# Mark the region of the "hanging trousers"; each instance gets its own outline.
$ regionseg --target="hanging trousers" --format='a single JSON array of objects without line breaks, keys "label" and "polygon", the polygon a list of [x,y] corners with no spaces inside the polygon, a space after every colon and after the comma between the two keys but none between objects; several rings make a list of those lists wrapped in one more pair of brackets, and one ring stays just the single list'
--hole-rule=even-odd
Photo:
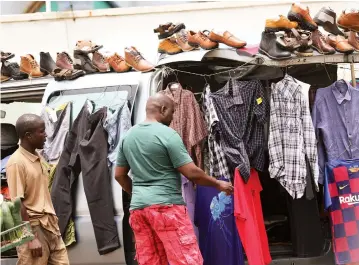
[{"label": "hanging trousers", "polygon": [[317,198],[313,191],[313,180],[310,167],[307,158],[306,160],[308,176],[307,174],[307,186],[305,195],[299,199],[294,199],[287,193],[286,193],[291,229],[291,235],[294,254],[298,257],[303,257],[301,258],[320,256],[322,253],[324,245],[324,235],[321,226]]},{"label": "hanging trousers", "polygon": [[107,134],[103,127],[103,122],[106,117],[107,109],[103,108],[91,115],[88,111],[86,103],[74,122],[65,142],[64,149],[59,160],[52,188],[51,196],[56,213],[59,219],[60,234],[65,235],[65,231],[71,216],[74,210],[74,201],[78,176],[82,172],[84,190],[88,204],[98,249],[100,255],[106,254],[120,247],[119,238],[116,223],[114,219],[114,206],[111,185],[111,177],[107,162],[108,149]]}]

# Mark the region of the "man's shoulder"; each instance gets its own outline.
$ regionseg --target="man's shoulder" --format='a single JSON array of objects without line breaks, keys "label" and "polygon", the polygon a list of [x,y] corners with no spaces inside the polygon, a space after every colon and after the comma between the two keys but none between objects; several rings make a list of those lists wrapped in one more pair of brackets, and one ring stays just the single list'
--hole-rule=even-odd
[{"label": "man's shoulder", "polygon": [[19,149],[17,149],[10,157],[8,161],[7,162],[6,167],[8,167],[15,164],[22,165],[23,165],[23,156]]}]

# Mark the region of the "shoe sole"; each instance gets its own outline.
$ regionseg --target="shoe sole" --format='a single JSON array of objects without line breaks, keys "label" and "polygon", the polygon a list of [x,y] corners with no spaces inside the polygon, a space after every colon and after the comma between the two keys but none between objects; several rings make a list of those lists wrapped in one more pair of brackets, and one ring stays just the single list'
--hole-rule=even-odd
[{"label": "shoe sole", "polygon": [[278,27],[280,28],[267,28],[266,26],[265,31],[267,33],[274,33],[280,31],[284,31],[288,32],[291,31],[292,28]]},{"label": "shoe sole", "polygon": [[140,72],[145,73],[153,71],[155,68],[156,67],[154,67],[150,69],[145,71],[141,71],[136,69],[132,66],[126,62],[126,66],[127,65],[137,72]]},{"label": "shoe sole", "polygon": [[260,48],[259,47],[258,51],[263,54],[270,58],[270,59],[275,60],[282,60],[291,59],[292,57],[293,56],[285,57],[277,58],[270,55],[265,51]]},{"label": "shoe sole", "polygon": [[288,14],[288,18],[289,20],[298,22],[299,26],[303,29],[306,30],[304,29],[311,31],[315,31],[318,27],[311,24],[303,19],[303,17],[299,14],[294,13],[290,11]]},{"label": "shoe sole", "polygon": [[184,52],[181,50],[180,50],[176,52],[168,52],[164,50],[160,49],[158,49],[158,52],[162,54],[174,55],[177,54]]},{"label": "shoe sole", "polygon": [[325,55],[330,55],[335,54],[335,51],[331,52],[324,52],[319,49],[313,45],[311,47],[319,53]]},{"label": "shoe sole", "polygon": [[185,25],[182,23],[179,24],[170,31],[169,32],[165,32],[161,34],[158,35],[158,39],[161,40],[169,37],[173,35],[183,29],[185,29]]},{"label": "shoe sole", "polygon": [[39,78],[44,77],[44,75],[40,76],[33,76],[30,74],[26,72],[20,70],[20,74],[21,73],[25,75],[25,73],[28,77],[29,78]]},{"label": "shoe sole", "polygon": [[330,29],[332,25],[330,22],[326,21],[325,22],[321,20],[317,19],[314,19],[314,20],[317,24],[318,26],[322,26],[324,30],[332,34],[337,35],[339,34],[340,35],[344,36],[344,33],[337,27],[338,32],[332,32],[328,29]]},{"label": "shoe sole", "polygon": [[347,54],[352,54],[354,52],[354,48],[353,50],[346,51],[342,51],[336,48],[335,49],[336,51],[340,53],[346,54],[349,55]]},{"label": "shoe sole", "polygon": [[0,82],[5,82],[11,79],[12,78],[7,76],[1,75],[1,79]]},{"label": "shoe sole", "polygon": [[211,50],[216,49],[220,46],[219,45],[215,45],[217,46],[210,48],[206,48],[199,45],[199,44],[188,42],[189,45],[196,48],[200,48],[199,47],[205,50]]},{"label": "shoe sole", "polygon": [[298,52],[299,51],[294,51],[294,54],[299,57],[309,57],[313,56],[313,52],[309,53],[311,52],[306,53]]}]

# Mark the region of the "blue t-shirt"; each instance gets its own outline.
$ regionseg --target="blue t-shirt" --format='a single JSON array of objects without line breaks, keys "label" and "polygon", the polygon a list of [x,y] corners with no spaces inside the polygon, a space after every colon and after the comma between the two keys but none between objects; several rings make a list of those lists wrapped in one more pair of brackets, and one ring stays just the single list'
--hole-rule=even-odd
[{"label": "blue t-shirt", "polygon": [[234,206],[233,195],[229,196],[222,192],[220,192],[216,189],[211,187],[206,187],[198,185],[196,191],[195,223],[199,231],[199,245],[204,261],[204,265],[244,265],[244,261],[243,250],[235,222],[234,213]]}]

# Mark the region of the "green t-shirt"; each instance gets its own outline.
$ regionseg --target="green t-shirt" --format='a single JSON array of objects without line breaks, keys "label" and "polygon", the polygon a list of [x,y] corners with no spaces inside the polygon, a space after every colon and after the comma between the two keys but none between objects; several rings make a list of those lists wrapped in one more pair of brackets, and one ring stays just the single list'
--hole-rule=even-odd
[{"label": "green t-shirt", "polygon": [[131,128],[125,135],[120,144],[117,160],[117,166],[127,166],[131,168],[133,176],[133,184],[130,210],[139,209],[154,205],[167,205],[171,204],[180,205],[184,205],[181,189],[181,174],[175,169],[193,161],[187,151],[179,134],[174,130],[158,122],[153,122],[149,123],[141,123]]}]

